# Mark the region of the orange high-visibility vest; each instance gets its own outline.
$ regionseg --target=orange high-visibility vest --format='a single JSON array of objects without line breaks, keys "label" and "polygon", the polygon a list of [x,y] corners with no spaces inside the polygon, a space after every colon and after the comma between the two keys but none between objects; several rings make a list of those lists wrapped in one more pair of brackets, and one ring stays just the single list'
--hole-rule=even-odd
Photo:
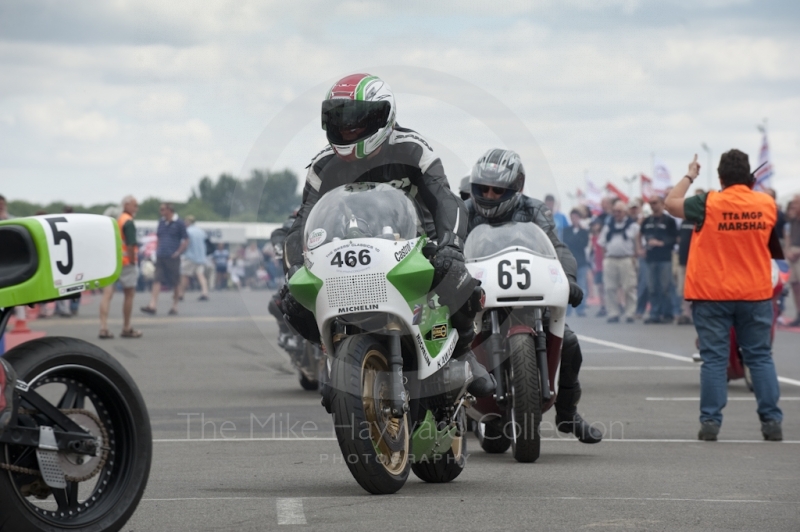
[{"label": "orange high-visibility vest", "polygon": [[700,230],[692,235],[685,282],[684,296],[686,300],[724,301],[759,301],[771,299],[773,294],[771,254],[767,245],[777,219],[777,211],[775,201],[766,194],[752,191],[745,185],[733,185],[720,192],[709,192],[707,196],[704,221]]},{"label": "orange high-visibility vest", "polygon": [[[123,266],[127,266],[131,264],[130,263],[128,256],[127,246],[125,242],[125,237],[124,233],[123,228],[125,224],[129,220],[133,220],[132,216],[126,212],[123,212],[117,220],[119,231],[120,231],[122,252],[122,262]],[[134,256],[138,256],[138,246],[134,246]]]}]

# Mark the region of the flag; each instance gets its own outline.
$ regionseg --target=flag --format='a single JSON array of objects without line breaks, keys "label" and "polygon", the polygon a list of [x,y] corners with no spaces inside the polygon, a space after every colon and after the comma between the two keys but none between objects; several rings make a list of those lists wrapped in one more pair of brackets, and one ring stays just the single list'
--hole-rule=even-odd
[{"label": "flag", "polygon": [[760,167],[755,174],[756,182],[754,189],[758,191],[763,191],[768,188],[771,188],[771,179],[774,175],[774,171],[771,163],[767,135],[766,130],[763,130],[763,136],[759,156],[758,165]]},{"label": "flag", "polygon": [[665,195],[667,190],[671,185],[671,177],[668,169],[664,163],[658,159],[654,159],[654,175],[652,183],[653,187],[653,191],[655,195]]},{"label": "flag", "polygon": [[606,190],[627,204],[630,198],[619,189],[610,182],[608,182],[606,186]]},{"label": "flag", "polygon": [[653,187],[653,180],[649,177],[644,174],[640,174],[641,186],[641,192],[642,200],[646,203],[648,203],[651,197],[655,195]]},{"label": "flag", "polygon": [[585,177],[586,182],[585,203],[591,210],[594,214],[598,214],[602,212],[601,202],[603,197],[603,190],[599,187],[588,177]]}]

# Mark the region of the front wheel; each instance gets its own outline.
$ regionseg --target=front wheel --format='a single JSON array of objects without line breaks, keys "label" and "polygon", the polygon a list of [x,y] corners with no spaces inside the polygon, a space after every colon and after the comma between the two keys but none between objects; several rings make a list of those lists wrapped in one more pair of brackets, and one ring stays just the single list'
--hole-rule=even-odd
[{"label": "front wheel", "polygon": [[511,440],[504,432],[501,419],[492,419],[485,423],[477,422],[474,432],[480,446],[486,453],[493,454],[501,454],[506,452],[511,446]]},{"label": "front wheel", "polygon": [[371,335],[355,335],[347,338],[338,346],[331,373],[331,384],[333,388],[332,408],[335,430],[343,458],[356,481],[367,491],[373,494],[388,494],[397,492],[406,482],[410,469],[410,444],[407,414],[399,419],[386,414],[390,406],[391,392],[389,358],[386,348]]},{"label": "front wheel", "polygon": [[508,408],[508,417],[511,423],[512,441],[512,451],[515,459],[520,462],[533,462],[537,460],[540,454],[541,440],[539,430],[542,417],[542,400],[540,388],[540,375],[535,348],[534,340],[529,334],[516,334],[509,338],[509,344],[511,367],[511,371],[509,376],[511,396]]},{"label": "front wheel", "polygon": [[441,455],[436,455],[431,459],[413,463],[411,467],[416,476],[425,482],[434,483],[444,483],[452,481],[459,476],[466,466],[467,447],[465,411],[461,410],[457,420],[458,432],[447,452]]},{"label": "front wheel", "polygon": [[[50,337],[31,341],[10,350],[4,357],[15,369],[20,380],[90,433],[100,440],[102,450],[99,457],[59,451],[56,458],[66,480],[66,489],[49,488],[42,479],[35,448],[22,445],[0,444],[0,532],[74,530],[84,532],[116,531],[121,529],[136,509],[147,484],[152,455],[152,437],[148,414],[139,390],[125,369],[105,351],[89,343],[71,338]],[[52,422],[34,407],[23,401],[17,425],[31,427],[52,426]]]}]

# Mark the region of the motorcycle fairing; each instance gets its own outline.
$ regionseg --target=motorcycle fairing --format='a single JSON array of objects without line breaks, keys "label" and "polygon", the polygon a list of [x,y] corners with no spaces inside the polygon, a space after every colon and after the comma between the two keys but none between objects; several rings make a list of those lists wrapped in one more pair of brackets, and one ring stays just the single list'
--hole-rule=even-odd
[{"label": "motorcycle fairing", "polygon": [[6,278],[9,283],[0,283],[0,307],[4,308],[63,298],[89,289],[100,288],[113,283],[119,277],[122,267],[121,239],[116,220],[107,216],[74,213],[47,215],[13,219],[0,222],[0,241],[3,245],[3,251],[0,255],[0,280]]},{"label": "motorcycle fairing", "polygon": [[447,307],[428,304],[428,294],[434,269],[420,251],[426,239],[422,237],[409,240],[394,240],[383,238],[362,238],[329,242],[305,252],[305,265],[289,281],[290,290],[299,302],[314,312],[326,353],[334,353],[331,330],[332,322],[338,317],[379,313],[390,314],[399,319],[405,334],[412,335],[417,353],[418,378],[424,379],[432,375],[452,357],[459,334],[450,325]]}]

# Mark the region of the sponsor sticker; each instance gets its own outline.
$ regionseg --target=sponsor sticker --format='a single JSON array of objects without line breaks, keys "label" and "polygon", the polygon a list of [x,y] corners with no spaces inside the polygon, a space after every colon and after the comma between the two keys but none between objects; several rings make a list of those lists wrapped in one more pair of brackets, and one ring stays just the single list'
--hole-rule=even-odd
[{"label": "sponsor sticker", "polygon": [[421,321],[422,317],[422,312],[423,308],[421,304],[416,304],[413,310],[412,325],[419,325]]},{"label": "sponsor sticker", "polygon": [[324,228],[319,228],[314,230],[310,233],[308,237],[307,244],[308,249],[313,249],[319,246],[325,242],[327,234]]},{"label": "sponsor sticker", "polygon": [[84,291],[86,288],[84,283],[72,286],[59,288],[59,295],[66,295]]},{"label": "sponsor sticker", "polygon": [[441,324],[435,324],[431,330],[431,339],[435,340],[447,338],[448,328],[446,322]]},{"label": "sponsor sticker", "polygon": [[431,360],[429,355],[422,337],[420,333],[416,333],[415,339],[422,354],[427,366],[431,366]]},{"label": "sponsor sticker", "polygon": [[402,261],[411,251],[412,247],[410,242],[407,242],[399,251],[395,252],[394,256],[397,261],[398,262]]},{"label": "sponsor sticker", "polygon": [[559,270],[560,269],[555,266],[549,266],[549,270],[551,281],[554,283],[560,283],[562,282],[562,278],[561,274]]}]

